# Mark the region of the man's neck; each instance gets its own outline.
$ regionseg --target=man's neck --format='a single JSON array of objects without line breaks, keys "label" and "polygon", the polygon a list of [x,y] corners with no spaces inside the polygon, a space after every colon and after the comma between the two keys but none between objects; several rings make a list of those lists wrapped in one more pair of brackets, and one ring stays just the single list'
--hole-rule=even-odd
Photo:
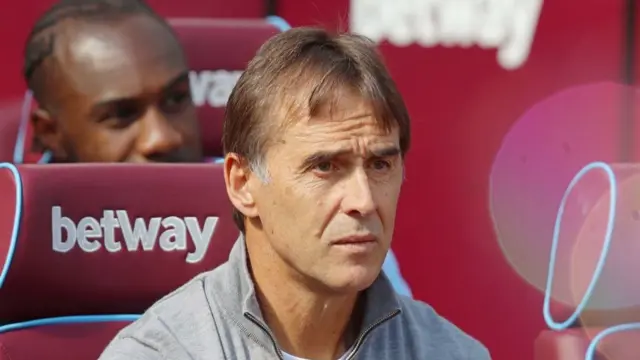
[{"label": "man's neck", "polygon": [[275,337],[280,348],[289,354],[307,359],[334,360],[343,354],[354,338],[358,321],[351,321],[358,297],[357,293],[348,295],[324,294],[320,295],[314,292],[286,267],[282,261],[278,262],[273,260],[279,259],[269,246],[253,245],[248,241],[247,249],[251,264],[251,270],[263,317]]}]

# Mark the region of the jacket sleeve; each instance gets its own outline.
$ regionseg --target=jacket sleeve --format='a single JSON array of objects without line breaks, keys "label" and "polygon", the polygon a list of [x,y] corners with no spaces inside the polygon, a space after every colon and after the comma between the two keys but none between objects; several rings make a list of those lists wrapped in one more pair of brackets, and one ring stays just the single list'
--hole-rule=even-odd
[{"label": "jacket sleeve", "polygon": [[193,358],[180,342],[176,338],[171,330],[162,319],[157,316],[153,311],[148,311],[137,321],[124,328],[111,342],[104,351],[98,360],[193,360]]},{"label": "jacket sleeve", "polygon": [[469,354],[467,360],[491,360],[491,356],[488,350],[485,346],[478,342],[476,342],[476,346],[472,347],[469,352]]},{"label": "jacket sleeve", "polygon": [[162,360],[166,359],[160,352],[146,344],[132,337],[117,337],[112,341],[99,358],[98,360]]}]

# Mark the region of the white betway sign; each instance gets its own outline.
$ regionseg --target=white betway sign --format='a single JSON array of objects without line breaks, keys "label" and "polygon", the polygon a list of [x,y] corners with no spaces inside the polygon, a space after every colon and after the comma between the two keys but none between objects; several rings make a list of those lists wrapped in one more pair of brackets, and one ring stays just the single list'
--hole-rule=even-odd
[{"label": "white betway sign", "polygon": [[368,37],[377,42],[385,40],[396,46],[406,46],[416,43],[424,47],[443,46],[459,46],[466,47],[477,45],[483,48],[498,48],[497,61],[504,69],[515,69],[523,65],[529,55],[533,41],[542,6],[544,0],[365,0],[351,0],[350,15],[350,30]]},{"label": "white betway sign", "polygon": [[[100,219],[88,216],[79,220],[77,224],[71,219],[63,215],[61,207],[55,205],[51,210],[52,220],[52,233],[53,251],[64,253],[71,251],[76,246],[85,252],[96,252],[103,248],[112,253],[120,252],[124,249],[129,252],[144,251],[152,251],[157,246],[164,251],[186,251],[188,237],[193,242],[194,250],[186,255],[186,263],[196,263],[202,260],[207,251],[218,221],[219,217],[207,217],[202,229],[196,217],[178,217],[174,216],[149,218],[147,223],[144,218],[136,218],[132,222],[126,210],[104,210]],[[118,243],[115,235],[116,229],[121,232],[123,241]]]},{"label": "white betway sign", "polygon": [[224,107],[226,104],[233,88],[242,74],[242,71],[215,70],[215,71],[206,70],[204,71],[192,71],[189,73],[190,85],[193,101],[196,106]]}]

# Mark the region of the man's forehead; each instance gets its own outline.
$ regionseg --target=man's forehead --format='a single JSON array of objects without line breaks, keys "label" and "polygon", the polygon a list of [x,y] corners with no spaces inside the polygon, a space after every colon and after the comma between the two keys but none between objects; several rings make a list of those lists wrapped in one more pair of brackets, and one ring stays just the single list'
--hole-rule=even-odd
[{"label": "man's forehead", "polygon": [[376,118],[375,114],[370,107],[362,106],[356,106],[345,111],[336,111],[312,117],[307,117],[296,121],[292,121],[288,129],[284,134],[293,137],[313,142],[327,140],[337,141],[358,138],[369,143],[384,141],[392,141],[399,137],[397,125],[388,130],[381,119]]},{"label": "man's forehead", "polygon": [[125,15],[121,18],[88,20],[67,20],[59,24],[56,32],[59,36],[60,44],[72,51],[77,59],[81,59],[82,55],[92,55],[82,51],[89,44],[93,45],[95,50],[101,51],[98,55],[105,55],[109,49],[114,53],[118,52],[125,52],[142,56],[148,53],[167,52],[173,52],[177,46],[168,27],[153,17],[142,15]]},{"label": "man's forehead", "polygon": [[371,116],[366,115],[361,117],[356,117],[341,121],[322,120],[302,121],[293,125],[281,133],[281,142],[286,148],[303,157],[315,153],[321,153],[326,157],[349,156],[384,156],[395,155],[399,147],[399,132],[396,126],[388,131]]},{"label": "man's forehead", "polygon": [[[180,72],[185,70],[186,66],[179,47],[172,41],[167,41],[167,35],[159,34],[161,25],[151,18],[139,16],[132,16],[116,22],[99,22],[91,23],[79,21],[69,21],[61,26],[56,51],[56,55],[59,65],[57,70],[75,91],[85,94],[90,97],[99,96],[103,91],[131,93],[139,92],[142,85],[148,77],[158,83],[163,83],[171,80],[171,72]],[[167,73],[166,80],[160,75]]]},{"label": "man's forehead", "polygon": [[[357,90],[345,85],[338,85],[323,94],[321,101],[313,101],[314,86],[301,87],[291,86],[275,96],[274,108],[276,120],[268,131],[272,144],[284,145],[285,151],[302,155],[322,151],[329,151],[334,154],[355,154],[359,156],[383,149],[399,148],[400,138],[398,124],[391,124],[379,117],[381,114],[375,109],[375,105]],[[314,102],[316,106],[312,109]]]}]

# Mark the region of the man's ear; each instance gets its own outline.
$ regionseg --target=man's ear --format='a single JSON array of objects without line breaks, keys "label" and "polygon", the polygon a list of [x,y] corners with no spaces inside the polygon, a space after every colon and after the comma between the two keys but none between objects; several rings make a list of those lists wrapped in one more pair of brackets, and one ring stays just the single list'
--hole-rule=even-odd
[{"label": "man's ear", "polygon": [[51,151],[56,158],[62,158],[67,157],[61,144],[61,137],[58,124],[55,118],[46,110],[41,108],[36,108],[31,115],[31,123],[34,131],[33,135],[34,137],[32,150],[39,152]]},{"label": "man's ear", "polygon": [[224,165],[224,176],[227,193],[234,207],[246,217],[251,218],[257,217],[258,213],[253,194],[252,194],[249,180],[251,175],[249,167],[246,161],[240,155],[233,153],[229,153],[225,156]]}]

